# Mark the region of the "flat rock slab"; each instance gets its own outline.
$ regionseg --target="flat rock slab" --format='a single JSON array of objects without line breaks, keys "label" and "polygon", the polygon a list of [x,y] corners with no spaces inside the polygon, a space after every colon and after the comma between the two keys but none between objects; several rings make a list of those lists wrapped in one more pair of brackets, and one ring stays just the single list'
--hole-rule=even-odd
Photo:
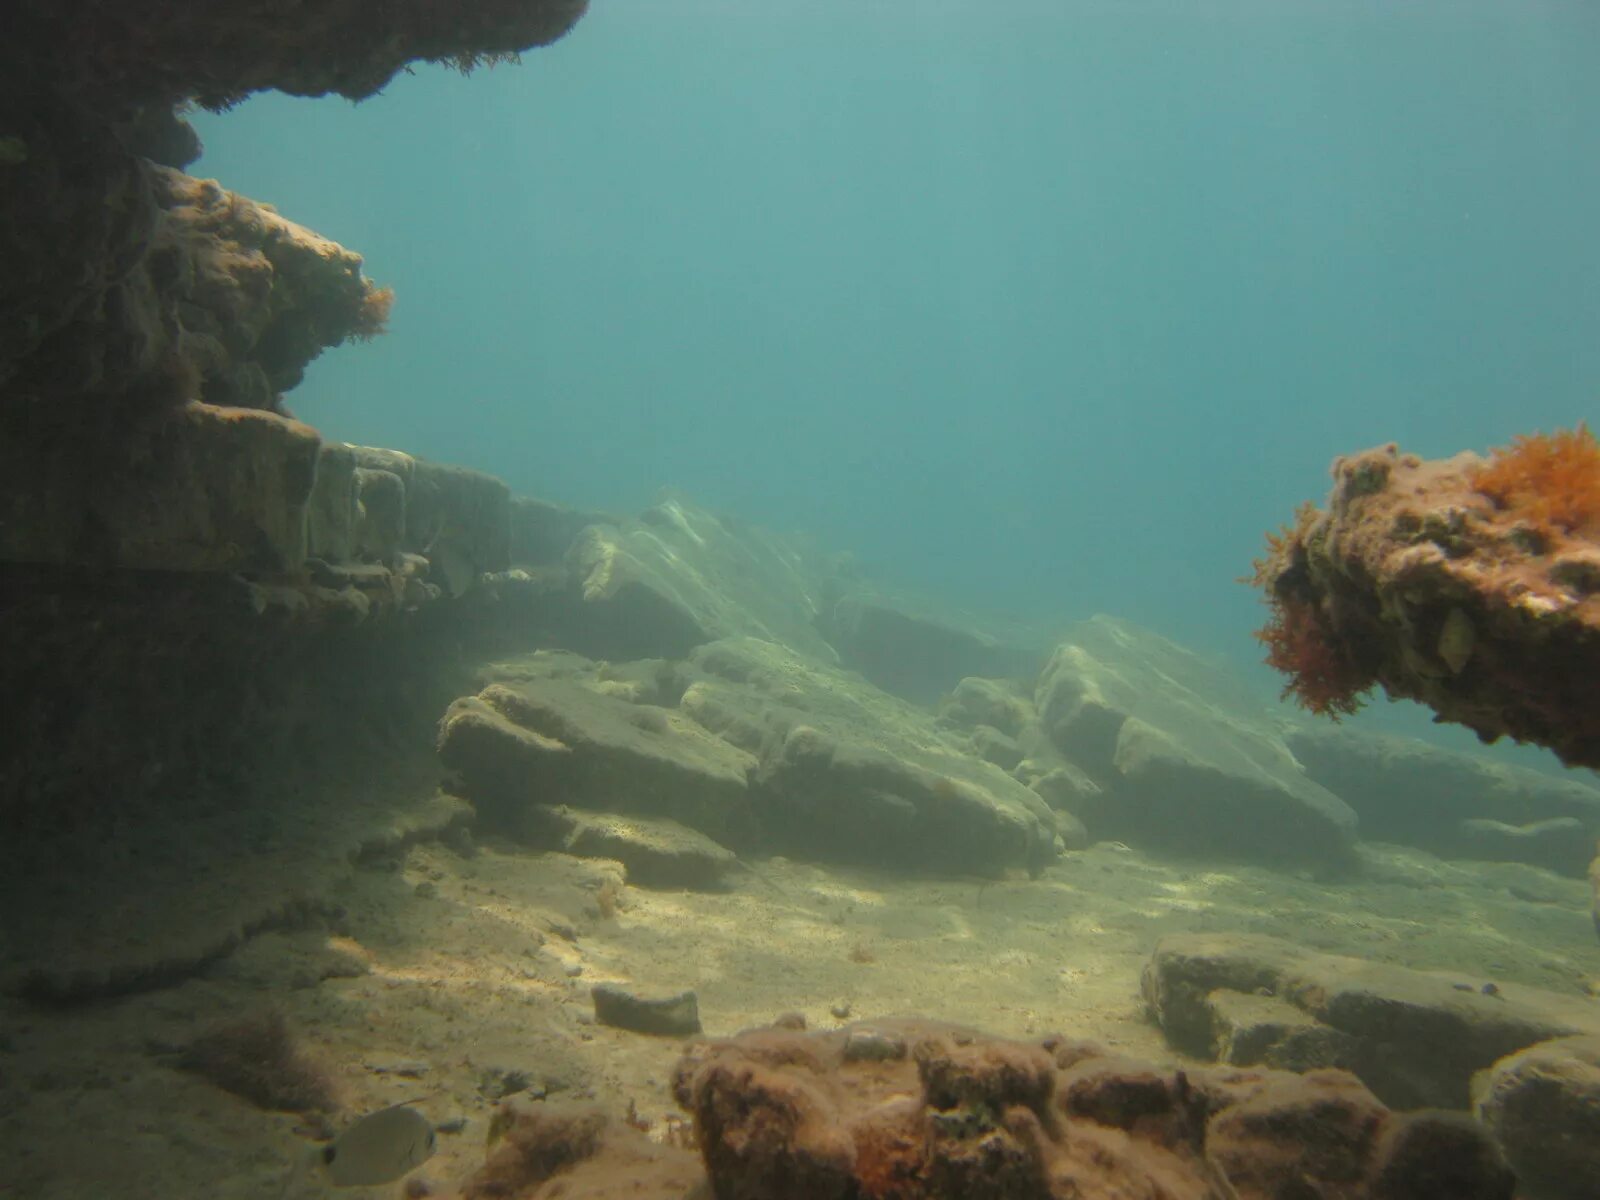
[{"label": "flat rock slab", "polygon": [[[1547,1039],[1578,1034],[1600,1034],[1600,1007],[1590,998],[1437,971],[1427,971],[1308,951],[1276,939],[1243,935],[1190,934],[1163,938],[1144,972],[1143,991],[1149,1009],[1173,1047],[1201,1057],[1216,1058],[1247,1044],[1254,1061],[1302,1067],[1332,1065],[1352,1070],[1384,1101],[1396,1107],[1468,1108],[1472,1076],[1505,1056]],[[1251,1014],[1246,1005],[1271,999],[1271,1012]],[[1313,1020],[1320,1030],[1312,1030],[1289,1009]]]},{"label": "flat rock slab", "polygon": [[1079,626],[1056,650],[1038,680],[1033,701],[1043,730],[1058,752],[1090,777],[1098,789],[1084,792],[1074,810],[1091,835],[1167,851],[1223,856],[1282,864],[1339,867],[1349,864],[1357,832],[1357,815],[1343,799],[1308,777],[1284,742],[1278,725],[1231,673],[1162,637],[1115,618],[1097,617]]},{"label": "flat rock slab", "polygon": [[932,713],[885,693],[858,676],[809,661],[782,645],[741,637],[703,646],[690,660],[681,708],[704,726],[760,761],[752,782],[761,823],[770,847],[836,861],[858,861],[927,870],[949,870],[991,874],[1014,868],[1040,869],[1057,856],[1059,845],[1055,817],[1041,797],[994,765],[979,759],[937,729]]},{"label": "flat rock slab", "polygon": [[[1287,743],[1312,779],[1340,795],[1356,810],[1364,837],[1420,847],[1445,857],[1498,861],[1521,861],[1580,878],[1600,833],[1600,790],[1576,771],[1564,777],[1442,749],[1414,739],[1349,729],[1299,728],[1287,733]],[[1493,822],[1499,829],[1478,825],[1479,821]]]},{"label": "flat rock slab", "polygon": [[1474,1110],[1479,1119],[1493,1131],[1502,1144],[1528,1195],[1543,1200],[1591,1200],[1600,1194],[1600,1036],[1588,1035],[1543,1042],[1502,1060],[1475,1079],[1473,1089]]},{"label": "flat rock slab", "polygon": [[823,573],[801,544],[672,498],[645,511],[637,521],[591,526],[578,534],[565,561],[578,583],[585,611],[576,648],[607,658],[683,657],[696,646],[723,637],[746,635],[779,640],[821,661],[836,661],[836,653],[816,630]]},{"label": "flat rock slab", "polygon": [[496,683],[453,703],[440,723],[439,750],[445,765],[456,773],[460,790],[478,805],[485,818],[517,831],[527,816],[529,806],[568,804],[601,811],[669,817],[713,837],[748,837],[750,817],[747,779],[756,759],[713,735],[678,711],[610,696],[572,679],[532,678],[515,683]]},{"label": "flat rock slab", "polygon": [[585,811],[565,806],[550,808],[536,807],[529,813],[525,827],[534,840],[576,856],[615,860],[625,865],[630,883],[643,887],[700,890],[723,890],[728,886],[730,874],[740,867],[737,855],[704,835],[670,819]]},{"label": "flat rock slab", "polygon": [[820,617],[821,626],[840,653],[841,661],[885,690],[918,703],[934,704],[966,677],[1034,679],[1049,654],[1050,640],[1030,630],[1009,627],[966,613],[935,608],[920,600],[863,587],[849,590],[830,603]]}]

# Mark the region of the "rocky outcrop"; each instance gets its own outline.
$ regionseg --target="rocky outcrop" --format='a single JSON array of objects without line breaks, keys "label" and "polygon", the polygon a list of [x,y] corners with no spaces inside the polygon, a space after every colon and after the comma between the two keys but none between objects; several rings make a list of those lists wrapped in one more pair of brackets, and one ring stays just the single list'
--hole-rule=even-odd
[{"label": "rocky outcrop", "polygon": [[1349,1200],[1512,1200],[1516,1180],[1483,1129],[1453,1113],[1393,1113],[1343,1072],[1172,1071],[1112,1054],[1093,1044],[1057,1037],[1019,1043],[932,1021],[904,1019],[856,1024],[821,1034],[774,1027],[698,1044],[687,1051],[674,1072],[673,1095],[693,1125],[673,1124],[655,1141],[594,1111],[542,1106],[503,1106],[493,1124],[505,1137],[461,1196],[530,1199],[553,1195],[712,1196],[741,1200],[1055,1200],[1158,1196],[1168,1200],[1265,1200],[1293,1196],[1334,1196]]},{"label": "rocky outcrop", "polygon": [[1053,814],[1034,792],[939,734],[928,714],[846,673],[815,663],[776,643],[738,637],[702,646],[683,663],[593,664],[571,655],[541,653],[498,665],[487,673],[500,680],[454,703],[441,724],[439,749],[459,788],[492,821],[540,841],[549,839],[554,806],[669,818],[731,846],[812,854],[831,861],[866,861],[922,869],[992,873],[1013,867],[1041,870],[1060,850]]},{"label": "rocky outcrop", "polygon": [[592,525],[582,530],[567,553],[567,566],[584,608],[572,631],[578,651],[611,658],[684,657],[696,646],[725,637],[750,636],[780,642],[822,662],[836,661],[837,655],[814,627],[822,576],[803,543],[777,536],[671,497],[620,525]]},{"label": "rocky outcrop", "polygon": [[439,748],[442,761],[456,774],[456,785],[493,823],[542,841],[553,817],[543,810],[562,805],[669,818],[721,840],[748,843],[753,825],[748,779],[756,759],[704,730],[690,717],[671,708],[632,703],[573,680],[547,677],[492,684],[476,695],[456,700],[440,723]]},{"label": "rocky outcrop", "polygon": [[1531,1200],[1587,1200],[1600,1194],[1600,1034],[1544,1042],[1501,1060],[1473,1081],[1474,1113],[1499,1139],[1518,1175],[1523,1194]]},{"label": "rocky outcrop", "polygon": [[1143,990],[1149,1010],[1173,1046],[1187,1053],[1244,1066],[1264,1065],[1291,1070],[1337,1067],[1352,1071],[1385,1102],[1401,1109],[1430,1106],[1466,1109],[1473,1075],[1506,1056],[1551,1038],[1600,1032],[1600,1011],[1590,999],[1523,986],[1311,952],[1274,939],[1224,934],[1172,936],[1162,939],[1144,973]]},{"label": "rocky outcrop", "polygon": [[[14,12],[0,50],[0,356],[0,467],[9,481],[0,509],[0,560],[190,570],[188,563],[293,563],[296,489],[308,486],[306,431],[243,419],[223,425],[234,410],[282,413],[281,398],[323,348],[381,332],[392,295],[365,277],[361,257],[218,185],[172,169],[192,159],[199,144],[172,106],[192,99],[223,107],[263,87],[364,98],[412,59],[427,58],[469,66],[560,37],[583,12],[583,0],[503,0],[440,19],[432,0],[406,0],[381,7],[331,0],[298,5],[292,19],[258,10],[66,0]],[[220,512],[216,529],[200,514],[165,510],[213,455],[242,470],[225,483],[230,495],[204,499]],[[267,529],[264,542],[234,542],[233,508],[248,511],[252,491],[262,512],[282,514],[288,530]],[[160,509],[155,538],[182,537],[181,549],[159,544],[148,562],[125,532]],[[324,484],[351,471],[331,461],[320,472]],[[171,484],[162,472],[176,465],[183,477]],[[241,444],[219,448],[231,427]]]},{"label": "rocky outcrop", "polygon": [[[1356,813],[1338,796],[1308,777],[1284,742],[1279,728],[1230,675],[1189,651],[1136,626],[1105,616],[1080,625],[1057,649],[1039,677],[1032,699],[1038,731],[1026,769],[1034,786],[1074,813],[1097,839],[1112,838],[1158,849],[1331,868],[1346,866],[1358,831]],[[1014,710],[1020,697],[999,707]]]},{"label": "rocky outcrop", "polygon": [[227,107],[255,91],[271,89],[308,96],[336,93],[354,101],[372,96],[409,62],[426,59],[467,68],[556,40],[571,28],[585,10],[585,0],[488,0],[444,19],[430,0],[396,0],[377,11],[359,0],[317,0],[300,6],[293,21],[262,9],[200,6],[149,7],[122,0],[61,0],[56,4],[27,6],[16,14],[7,39],[6,68],[30,90],[82,96],[99,108],[113,112],[144,104],[193,98],[210,107]]},{"label": "rocky outcrop", "polygon": [[778,644],[747,638],[712,643],[691,656],[680,707],[695,720],[760,760],[754,779],[761,824],[772,845],[840,861],[857,860],[932,870],[992,872],[1013,866],[1038,871],[1055,858],[1060,849],[1053,814],[1038,796],[1003,772],[940,736],[927,713],[850,675],[809,661]]},{"label": "rocky outcrop", "polygon": [[1314,712],[1353,712],[1373,687],[1426,704],[1443,720],[1465,725],[1486,742],[1505,736],[1548,747],[1570,766],[1600,766],[1600,501],[1600,448],[1582,428],[1575,434],[1528,438],[1486,460],[1470,453],[1430,463],[1390,445],[1334,461],[1335,485],[1323,509],[1304,505],[1292,526],[1273,536],[1254,576],[1273,612],[1261,634],[1271,662],[1287,675],[1286,691]]},{"label": "rocky outcrop", "polygon": [[1313,780],[1339,795],[1358,813],[1363,837],[1417,846],[1445,857],[1525,862],[1581,878],[1600,834],[1600,790],[1572,775],[1569,779],[1438,748],[1417,740],[1338,728],[1295,728],[1286,733],[1287,744]]}]

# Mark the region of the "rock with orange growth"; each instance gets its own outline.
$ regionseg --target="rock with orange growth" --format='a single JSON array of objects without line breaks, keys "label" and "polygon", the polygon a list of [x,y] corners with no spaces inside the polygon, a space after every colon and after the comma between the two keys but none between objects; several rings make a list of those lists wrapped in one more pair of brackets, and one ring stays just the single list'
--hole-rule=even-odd
[{"label": "rock with orange growth", "polygon": [[507,1104],[497,1111],[491,1126],[491,1148],[485,1165],[472,1176],[460,1193],[461,1200],[555,1200],[556,1196],[576,1200],[681,1200],[704,1182],[705,1173],[695,1152],[683,1146],[653,1142],[633,1123],[613,1120],[594,1107],[567,1107],[542,1103],[524,1107]]},{"label": "rock with orange growth", "polygon": [[1447,1194],[1463,1200],[1510,1200],[1514,1183],[1491,1140],[1473,1125],[1444,1119],[1413,1129],[1414,1118],[1393,1114],[1346,1072],[1322,1071],[1303,1077],[1277,1071],[1172,1071],[1114,1056],[1094,1046],[1057,1037],[1029,1043],[1004,1040],[940,1023],[911,1019],[858,1024],[817,1035],[769,1028],[698,1045],[685,1055],[674,1076],[674,1098],[692,1114],[713,1197],[724,1200],[848,1197],[873,1200],[1126,1198],[1159,1196],[1172,1200],[1243,1200],[1305,1194],[1353,1200],[1422,1200]]},{"label": "rock with orange growth", "polygon": [[1274,611],[1263,634],[1273,663],[1290,675],[1286,691],[1312,711],[1351,712],[1371,686],[1430,706],[1441,720],[1466,725],[1488,743],[1504,736],[1549,747],[1569,766],[1600,766],[1600,450],[1582,427],[1575,433],[1526,439],[1486,460],[1470,453],[1429,463],[1390,445],[1335,461],[1335,485],[1323,509],[1303,508],[1293,528],[1274,538],[1254,577]]}]

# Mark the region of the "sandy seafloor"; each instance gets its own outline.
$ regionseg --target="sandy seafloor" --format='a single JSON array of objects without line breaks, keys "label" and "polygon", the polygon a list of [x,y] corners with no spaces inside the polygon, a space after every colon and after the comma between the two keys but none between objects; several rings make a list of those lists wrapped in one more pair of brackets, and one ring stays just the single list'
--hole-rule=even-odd
[{"label": "sandy seafloor", "polygon": [[[264,1112],[176,1069],[162,1051],[216,1021],[276,1005],[337,1080],[346,1118],[409,1098],[438,1122],[466,1119],[418,1174],[446,1193],[481,1162],[492,1094],[516,1073],[553,1098],[591,1097],[658,1123],[673,1110],[667,1087],[680,1044],[592,1024],[589,986],[615,979],[652,994],[695,988],[707,1034],[731,1033],[796,1010],[816,1029],[851,1019],[915,1012],[1017,1036],[1063,1031],[1159,1060],[1174,1061],[1139,1004],[1139,972],[1162,933],[1199,930],[1268,933],[1320,949],[1461,972],[1464,982],[1516,981],[1574,993],[1590,991],[1600,970],[1586,884],[1517,865],[1445,863],[1419,851],[1367,845],[1361,876],[1332,884],[1251,867],[1162,862],[1112,843],[1068,855],[1037,880],[922,879],[772,860],[755,862],[727,894],[615,889],[616,865],[485,844],[469,856],[433,842],[353,873],[337,898],[346,911],[335,929],[261,935],[195,980],[168,989],[58,1011],[8,1002],[0,1030],[0,1196],[46,1200],[175,1197],[280,1200],[293,1157],[311,1145],[300,1117]],[[361,1199],[402,1195],[394,1185],[330,1193]]]}]

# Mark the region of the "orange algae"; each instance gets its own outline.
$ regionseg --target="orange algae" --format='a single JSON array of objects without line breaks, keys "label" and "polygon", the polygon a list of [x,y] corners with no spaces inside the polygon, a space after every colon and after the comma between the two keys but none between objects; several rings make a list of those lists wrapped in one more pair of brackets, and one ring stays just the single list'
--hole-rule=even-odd
[{"label": "orange algae", "polygon": [[1316,607],[1308,601],[1287,597],[1274,599],[1272,619],[1254,636],[1268,648],[1266,663],[1289,677],[1281,696],[1294,699],[1304,710],[1336,720],[1359,711],[1376,679],[1342,654],[1328,637]]},{"label": "orange algae", "polygon": [[1600,532],[1600,443],[1581,421],[1574,430],[1562,430],[1550,435],[1540,433],[1516,436],[1511,446],[1495,449],[1488,463],[1471,471],[1470,480],[1474,489],[1493,500],[1500,507],[1548,532],[1577,533]]}]

